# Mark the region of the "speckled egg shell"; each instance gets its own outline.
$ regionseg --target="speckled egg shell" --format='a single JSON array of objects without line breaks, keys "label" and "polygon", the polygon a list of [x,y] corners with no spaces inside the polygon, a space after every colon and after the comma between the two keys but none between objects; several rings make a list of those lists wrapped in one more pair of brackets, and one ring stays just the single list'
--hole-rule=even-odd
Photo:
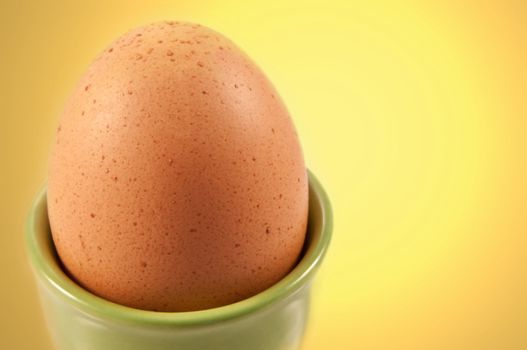
[{"label": "speckled egg shell", "polygon": [[118,39],[96,58],[78,84],[66,106],[58,127],[50,164],[48,190],[48,209],[54,243],[67,272],[81,285],[93,293],[120,304],[142,309],[165,311],[183,311],[205,309],[229,304],[251,296],[269,287],[285,276],[297,262],[305,237],[308,202],[307,175],[298,138],[288,113],[272,85],[254,63],[224,36],[202,26],[177,21],[151,24],[131,31]]}]

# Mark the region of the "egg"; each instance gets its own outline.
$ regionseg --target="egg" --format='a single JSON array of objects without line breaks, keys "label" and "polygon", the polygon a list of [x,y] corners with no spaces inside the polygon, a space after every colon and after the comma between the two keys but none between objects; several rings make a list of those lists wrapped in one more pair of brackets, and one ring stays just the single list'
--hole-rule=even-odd
[{"label": "egg", "polygon": [[134,29],[114,41],[93,61],[74,89],[66,104],[58,126],[50,160],[47,199],[50,224],[55,247],[66,272],[81,286],[102,298],[134,308],[158,311],[193,311],[222,306],[248,298],[268,288],[284,277],[298,261],[305,238],[308,208],[308,182],[300,142],[289,114],[274,87],[258,67],[233,42],[216,32],[201,25],[179,22],[159,22]]}]

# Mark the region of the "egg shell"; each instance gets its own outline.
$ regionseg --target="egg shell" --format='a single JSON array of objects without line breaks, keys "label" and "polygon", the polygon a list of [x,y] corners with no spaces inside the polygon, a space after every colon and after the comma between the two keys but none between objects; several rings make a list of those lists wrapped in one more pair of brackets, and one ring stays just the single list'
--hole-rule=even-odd
[{"label": "egg shell", "polygon": [[300,143],[288,111],[270,82],[255,64],[229,40],[211,29],[195,24],[179,22],[159,22],[132,30],[114,42],[97,57],[80,80],[67,102],[57,130],[50,163],[48,187],[48,210],[53,239],[59,256],[67,272],[83,287],[101,297],[134,308],[162,311],[185,311],[205,309],[229,304],[252,296],[276,283],[293,268],[299,257],[305,237],[308,205],[308,182]]}]

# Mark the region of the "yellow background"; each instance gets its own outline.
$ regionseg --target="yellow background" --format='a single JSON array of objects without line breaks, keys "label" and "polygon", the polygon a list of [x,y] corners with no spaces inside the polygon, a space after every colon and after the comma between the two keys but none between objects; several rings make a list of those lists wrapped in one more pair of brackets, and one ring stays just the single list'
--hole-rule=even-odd
[{"label": "yellow background", "polygon": [[199,22],[222,32],[246,51],[265,71],[286,100],[300,135],[307,164],[320,178],[332,198],[335,214],[334,242],[315,284],[311,320],[303,349],[527,349],[527,3],[520,1],[350,2],[346,1],[101,1],[97,2],[15,1],[0,4],[0,120],[1,183],[0,206],[0,349],[51,349],[23,247],[23,222],[33,196],[45,181],[47,157],[59,113],[70,90],[95,55],[110,41],[132,27],[160,19],[179,19]]}]

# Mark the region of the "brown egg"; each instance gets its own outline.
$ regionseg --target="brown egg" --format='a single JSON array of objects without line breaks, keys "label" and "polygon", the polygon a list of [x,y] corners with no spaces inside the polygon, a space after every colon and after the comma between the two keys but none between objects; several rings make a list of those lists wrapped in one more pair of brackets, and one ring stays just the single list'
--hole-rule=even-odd
[{"label": "brown egg", "polygon": [[199,25],[177,22],[161,22],[135,29],[116,40],[96,58],[78,84],[66,105],[58,128],[50,165],[48,189],[48,209],[53,238],[59,255],[68,273],[81,285],[92,292],[114,302],[141,309],[168,311],[198,310],[225,305],[251,296],[271,286],[285,276],[297,262],[305,237],[308,202],[307,175],[298,138],[286,108],[271,84],[255,64],[229,40],[214,31]]}]

